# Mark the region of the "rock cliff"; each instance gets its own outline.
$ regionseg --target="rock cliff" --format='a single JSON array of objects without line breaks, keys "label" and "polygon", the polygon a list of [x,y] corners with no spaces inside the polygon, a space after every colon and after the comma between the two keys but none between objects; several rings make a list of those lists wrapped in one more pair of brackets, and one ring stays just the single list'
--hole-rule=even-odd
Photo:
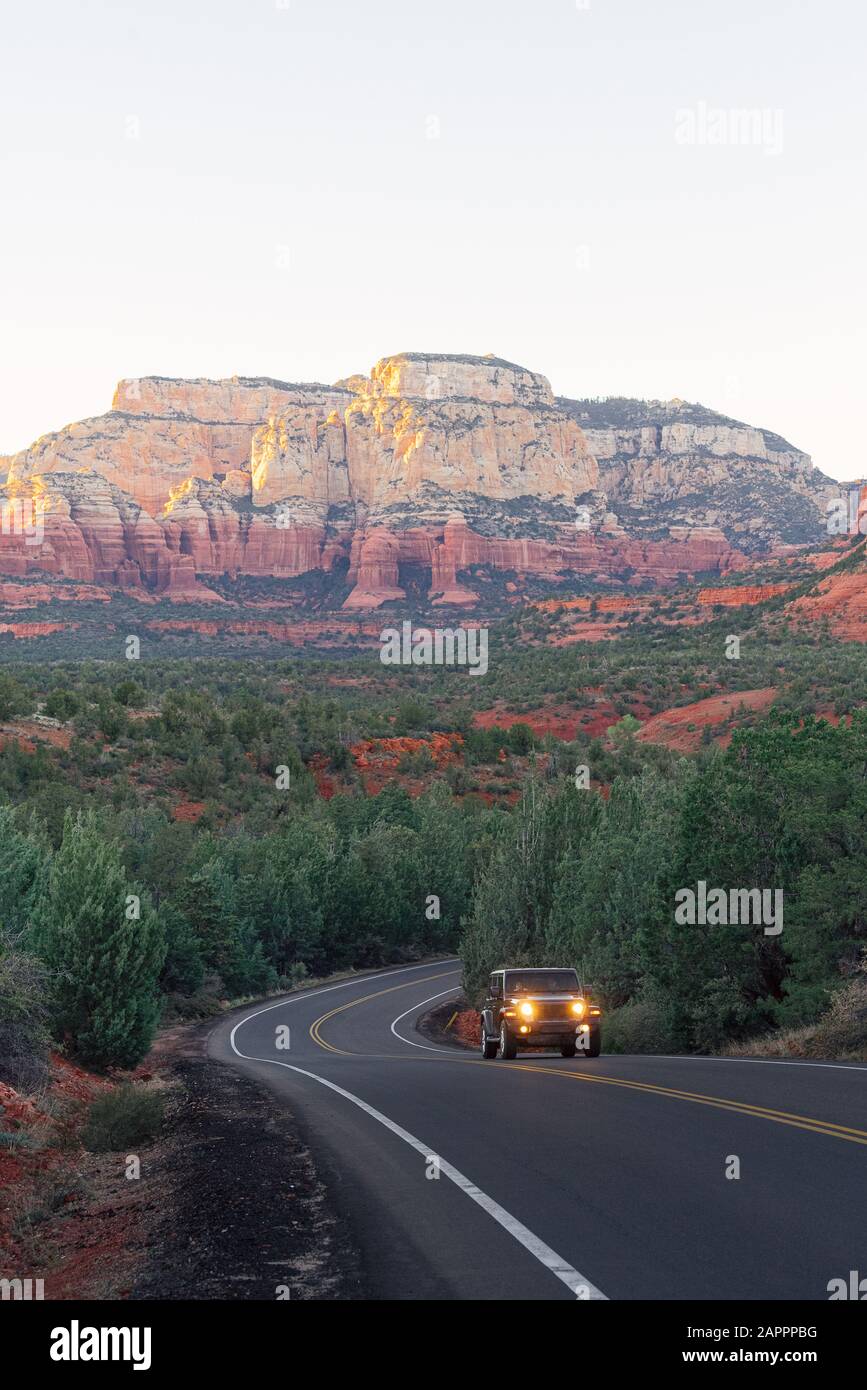
[{"label": "rock cliff", "polygon": [[407,572],[419,573],[433,603],[471,606],[477,599],[470,569],[560,581],[572,574],[664,582],[685,573],[722,572],[773,546],[813,541],[824,534],[826,501],[840,490],[812,467],[809,458],[775,435],[682,402],[582,401],[555,398],[545,377],[497,358],[407,353],[377,362],[369,377],[355,376],[330,386],[238,377],[223,381],[144,378],[119,383],[110,413],[67,426],[0,463],[3,483],[0,574],[60,576],[77,581],[182,597],[207,596],[207,576],[258,575],[291,578],[313,571],[333,571],[353,585],[345,606],[362,609],[405,597]]}]

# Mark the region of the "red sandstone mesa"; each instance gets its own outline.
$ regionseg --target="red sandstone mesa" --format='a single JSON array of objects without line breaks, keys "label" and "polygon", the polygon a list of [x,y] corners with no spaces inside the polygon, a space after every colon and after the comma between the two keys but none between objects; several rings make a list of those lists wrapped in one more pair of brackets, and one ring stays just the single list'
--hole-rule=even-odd
[{"label": "red sandstone mesa", "polygon": [[[176,381],[155,377],[120,382],[109,414],[68,426],[0,463],[0,501],[27,503],[43,523],[41,538],[0,531],[0,574],[22,579],[30,574],[152,595],[216,601],[208,577],[249,575],[291,579],[310,572],[348,569],[350,611],[405,599],[405,573],[429,574],[428,599],[442,606],[473,606],[479,597],[466,571],[507,572],[515,593],[530,579],[559,583],[571,574],[665,584],[685,575],[745,567],[749,553],[783,543],[773,516],[756,520],[752,496],[765,485],[776,500],[787,489],[803,517],[805,499],[814,512],[818,537],[832,483],[811,469],[809,459],[777,437],[681,402],[578,402],[555,397],[545,377],[499,359],[409,353],[381,360],[371,373],[331,385],[294,385],[264,378]],[[743,481],[752,487],[750,507],[742,517],[713,504],[714,489]]]}]

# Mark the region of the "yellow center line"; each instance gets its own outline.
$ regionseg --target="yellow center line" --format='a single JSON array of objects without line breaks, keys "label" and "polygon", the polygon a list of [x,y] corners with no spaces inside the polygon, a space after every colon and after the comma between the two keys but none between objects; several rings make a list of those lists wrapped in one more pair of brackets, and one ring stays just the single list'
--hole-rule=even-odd
[{"label": "yellow center line", "polygon": [[[867,1146],[867,1131],[789,1112],[782,1112],[768,1107],[752,1105],[748,1103],[660,1086],[652,1083],[641,1083],[619,1078],[586,1075],[578,1072],[567,1072],[560,1068],[541,1068],[511,1064],[514,1069],[541,1074],[560,1076],[566,1079],[593,1084],[617,1086],[709,1106],[812,1131]],[[480,1061],[476,1065],[486,1065]]]},{"label": "yellow center line", "polygon": [[[535,1066],[512,1062],[508,1069],[537,1075],[556,1076],[569,1080],[597,1085],[614,1086],[729,1111],[752,1117],[867,1146],[867,1131],[769,1107],[643,1082],[614,1077],[593,1075],[559,1068]],[[320,1028],[326,1021],[351,1008],[387,994],[416,985],[420,981],[409,981],[350,1001],[328,1012],[314,1021],[309,1030],[310,1037],[323,1049],[340,1056],[364,1056],[335,1047],[322,1038]],[[464,1057],[405,1055],[386,1055],[377,1060],[439,1061],[491,1068],[490,1062]],[[425,977],[425,981],[445,978],[457,972],[449,971],[438,975]],[[498,1072],[503,1069],[501,1064],[494,1064]]]},{"label": "yellow center line", "polygon": [[[338,1055],[347,1056],[365,1055],[352,1053],[333,1046],[322,1038],[320,1031],[321,1025],[335,1016],[359,1004],[366,1003],[381,996],[422,983],[417,980],[396,985],[350,1001],[326,1013],[314,1021],[309,1030],[310,1037],[322,1048]],[[424,977],[424,983],[457,974],[457,970],[451,970],[437,975]]]}]

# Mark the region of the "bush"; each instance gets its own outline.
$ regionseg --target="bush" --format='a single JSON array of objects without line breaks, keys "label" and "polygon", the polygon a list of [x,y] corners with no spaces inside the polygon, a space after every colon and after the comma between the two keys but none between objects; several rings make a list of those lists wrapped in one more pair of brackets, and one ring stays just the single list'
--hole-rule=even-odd
[{"label": "bush", "polygon": [[223,1002],[226,992],[223,982],[217,973],[209,972],[204,975],[201,986],[192,993],[169,992],[164,996],[162,1010],[162,1023],[169,1023],[179,1019],[190,1020],[203,1019],[219,1015],[223,1010]]},{"label": "bush", "polygon": [[743,999],[737,986],[733,981],[721,979],[707,982],[700,989],[696,998],[684,1006],[684,1012],[689,1021],[692,1049],[700,1052],[715,1053],[727,1042],[749,1037],[772,1022],[773,1010],[766,1002],[759,1000],[752,1005]]},{"label": "bush", "polygon": [[282,991],[292,991],[302,986],[309,977],[310,972],[305,962],[301,961],[292,962],[288,972],[280,976],[277,982],[278,988]]},{"label": "bush", "polygon": [[161,1127],[164,1111],[164,1099],[160,1093],[126,1083],[92,1103],[83,1135],[84,1147],[93,1152],[115,1151],[124,1150],[153,1138]]},{"label": "bush", "polygon": [[47,1061],[49,1041],[45,995],[46,972],[32,955],[10,948],[0,956],[0,1078],[18,1091],[31,1091],[43,1082],[47,1074]]},{"label": "bush", "polygon": [[74,693],[64,688],[58,688],[50,693],[45,702],[43,711],[45,715],[65,722],[71,719],[78,713],[80,706],[79,700]]},{"label": "bush", "polygon": [[666,1001],[648,996],[633,1000],[608,1014],[603,1014],[602,1027],[603,1048],[605,1052],[626,1054],[641,1053],[669,1053],[684,1050],[684,1042],[673,1011]]},{"label": "bush", "polygon": [[409,776],[423,777],[435,770],[435,762],[430,750],[426,745],[417,750],[404,752],[399,759],[397,766],[398,773]]},{"label": "bush", "polygon": [[841,1058],[854,1057],[861,1059],[867,1054],[867,956],[859,966],[857,975],[833,995],[827,1012],[818,1020],[809,1043],[809,1053],[814,1056]]}]

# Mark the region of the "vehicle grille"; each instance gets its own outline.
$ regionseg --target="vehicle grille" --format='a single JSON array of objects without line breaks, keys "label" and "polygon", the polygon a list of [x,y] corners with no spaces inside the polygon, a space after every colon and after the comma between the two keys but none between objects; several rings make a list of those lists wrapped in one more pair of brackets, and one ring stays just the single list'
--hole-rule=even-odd
[{"label": "vehicle grille", "polygon": [[561,1001],[554,1001],[550,1002],[538,1002],[534,1003],[535,1022],[555,1021],[559,1022],[566,1021],[578,1022],[571,1014],[569,1003]]}]

